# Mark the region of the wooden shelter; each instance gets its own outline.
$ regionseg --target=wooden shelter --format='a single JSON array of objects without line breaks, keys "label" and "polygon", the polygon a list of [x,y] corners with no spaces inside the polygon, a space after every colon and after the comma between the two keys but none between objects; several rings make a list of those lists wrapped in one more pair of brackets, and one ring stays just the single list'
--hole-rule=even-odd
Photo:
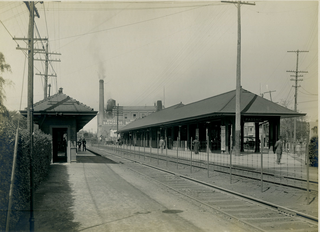
[{"label": "wooden shelter", "polygon": [[[210,149],[223,152],[228,151],[232,148],[235,141],[234,137],[235,131],[235,105],[236,91],[234,90],[222,94],[185,105],[181,103],[154,113],[144,118],[136,120],[117,132],[121,134],[122,140],[139,145],[156,147],[160,136],[166,137],[169,149],[175,146],[188,148],[190,140],[197,136],[200,141],[206,141],[208,136],[210,143]],[[269,148],[274,145],[280,134],[280,118],[297,117],[306,115],[286,108],[278,104],[263,98],[242,88],[241,93],[241,149],[243,152],[244,144],[244,135],[243,131],[245,123],[250,122],[255,123],[255,145],[257,153],[260,141],[259,128],[264,124],[268,124],[267,138],[264,142]]]},{"label": "wooden shelter", "polygon": [[[33,115],[34,121],[44,133],[52,135],[52,162],[67,162],[76,161],[77,145],[77,132],[83,128],[87,123],[97,115],[97,111],[64,94],[63,93],[62,88],[60,88],[58,93],[34,104],[34,110]],[[19,111],[23,116],[27,117],[27,110]]]}]

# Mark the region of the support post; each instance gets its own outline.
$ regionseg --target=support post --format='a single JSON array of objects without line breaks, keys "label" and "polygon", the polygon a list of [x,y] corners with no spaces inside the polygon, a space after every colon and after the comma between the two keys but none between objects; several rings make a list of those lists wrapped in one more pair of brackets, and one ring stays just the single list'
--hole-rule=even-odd
[{"label": "support post", "polygon": [[168,145],[167,136],[167,128],[165,128],[165,140],[166,154],[166,166],[168,166],[168,156],[167,149]]},{"label": "support post", "polygon": [[191,136],[190,147],[191,154],[190,161],[190,171],[192,174],[193,169],[192,171],[193,167],[192,153],[192,143],[193,141]]},{"label": "support post", "polygon": [[208,178],[210,177],[209,172],[209,139],[208,132],[208,128],[206,128],[206,143],[207,157],[207,174]]},{"label": "support post", "polygon": [[[263,192],[263,146],[261,146],[261,192]],[[263,141],[264,140],[263,133],[262,133],[261,137],[261,141]]]}]

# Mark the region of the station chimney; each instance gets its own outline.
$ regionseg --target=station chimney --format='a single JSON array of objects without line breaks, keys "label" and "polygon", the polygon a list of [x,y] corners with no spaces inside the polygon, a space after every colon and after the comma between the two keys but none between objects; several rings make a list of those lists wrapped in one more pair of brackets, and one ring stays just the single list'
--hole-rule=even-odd
[{"label": "station chimney", "polygon": [[99,81],[99,112],[98,117],[97,134],[98,138],[103,134],[102,132],[102,128],[104,116],[104,81],[105,80],[101,79]]}]

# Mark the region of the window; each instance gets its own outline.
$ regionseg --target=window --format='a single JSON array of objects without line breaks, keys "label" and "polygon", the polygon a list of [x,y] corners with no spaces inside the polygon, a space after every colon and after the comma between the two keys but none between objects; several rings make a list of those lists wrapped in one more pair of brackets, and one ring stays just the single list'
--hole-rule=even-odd
[{"label": "window", "polygon": [[133,114],[134,119],[136,116],[136,114]]}]

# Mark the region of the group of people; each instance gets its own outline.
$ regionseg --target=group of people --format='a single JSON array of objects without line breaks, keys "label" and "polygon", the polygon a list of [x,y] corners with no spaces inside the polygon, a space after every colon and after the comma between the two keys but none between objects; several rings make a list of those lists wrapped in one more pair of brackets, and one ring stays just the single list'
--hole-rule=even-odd
[{"label": "group of people", "polygon": [[[277,156],[276,163],[279,164],[281,163],[282,154],[283,148],[283,144],[282,139],[280,136],[279,138],[275,144],[274,147],[274,152]],[[200,143],[197,135],[194,141],[193,139],[192,145],[193,145],[194,152],[195,154],[199,154]],[[161,153],[163,153],[163,149],[165,148],[165,142],[162,136],[161,137],[159,143],[159,148],[161,149]]]},{"label": "group of people", "polygon": [[[197,136],[196,135],[196,139],[192,142],[193,144],[193,146],[195,154],[199,154],[200,143]],[[161,149],[161,153],[163,153],[163,149],[165,148],[165,142],[162,136],[161,137],[159,141],[159,148]]]},{"label": "group of people", "polygon": [[78,143],[77,141],[78,145],[78,150],[81,151],[81,144],[84,152],[85,150],[86,152],[86,142],[85,138],[81,138],[83,139],[79,138]]}]

